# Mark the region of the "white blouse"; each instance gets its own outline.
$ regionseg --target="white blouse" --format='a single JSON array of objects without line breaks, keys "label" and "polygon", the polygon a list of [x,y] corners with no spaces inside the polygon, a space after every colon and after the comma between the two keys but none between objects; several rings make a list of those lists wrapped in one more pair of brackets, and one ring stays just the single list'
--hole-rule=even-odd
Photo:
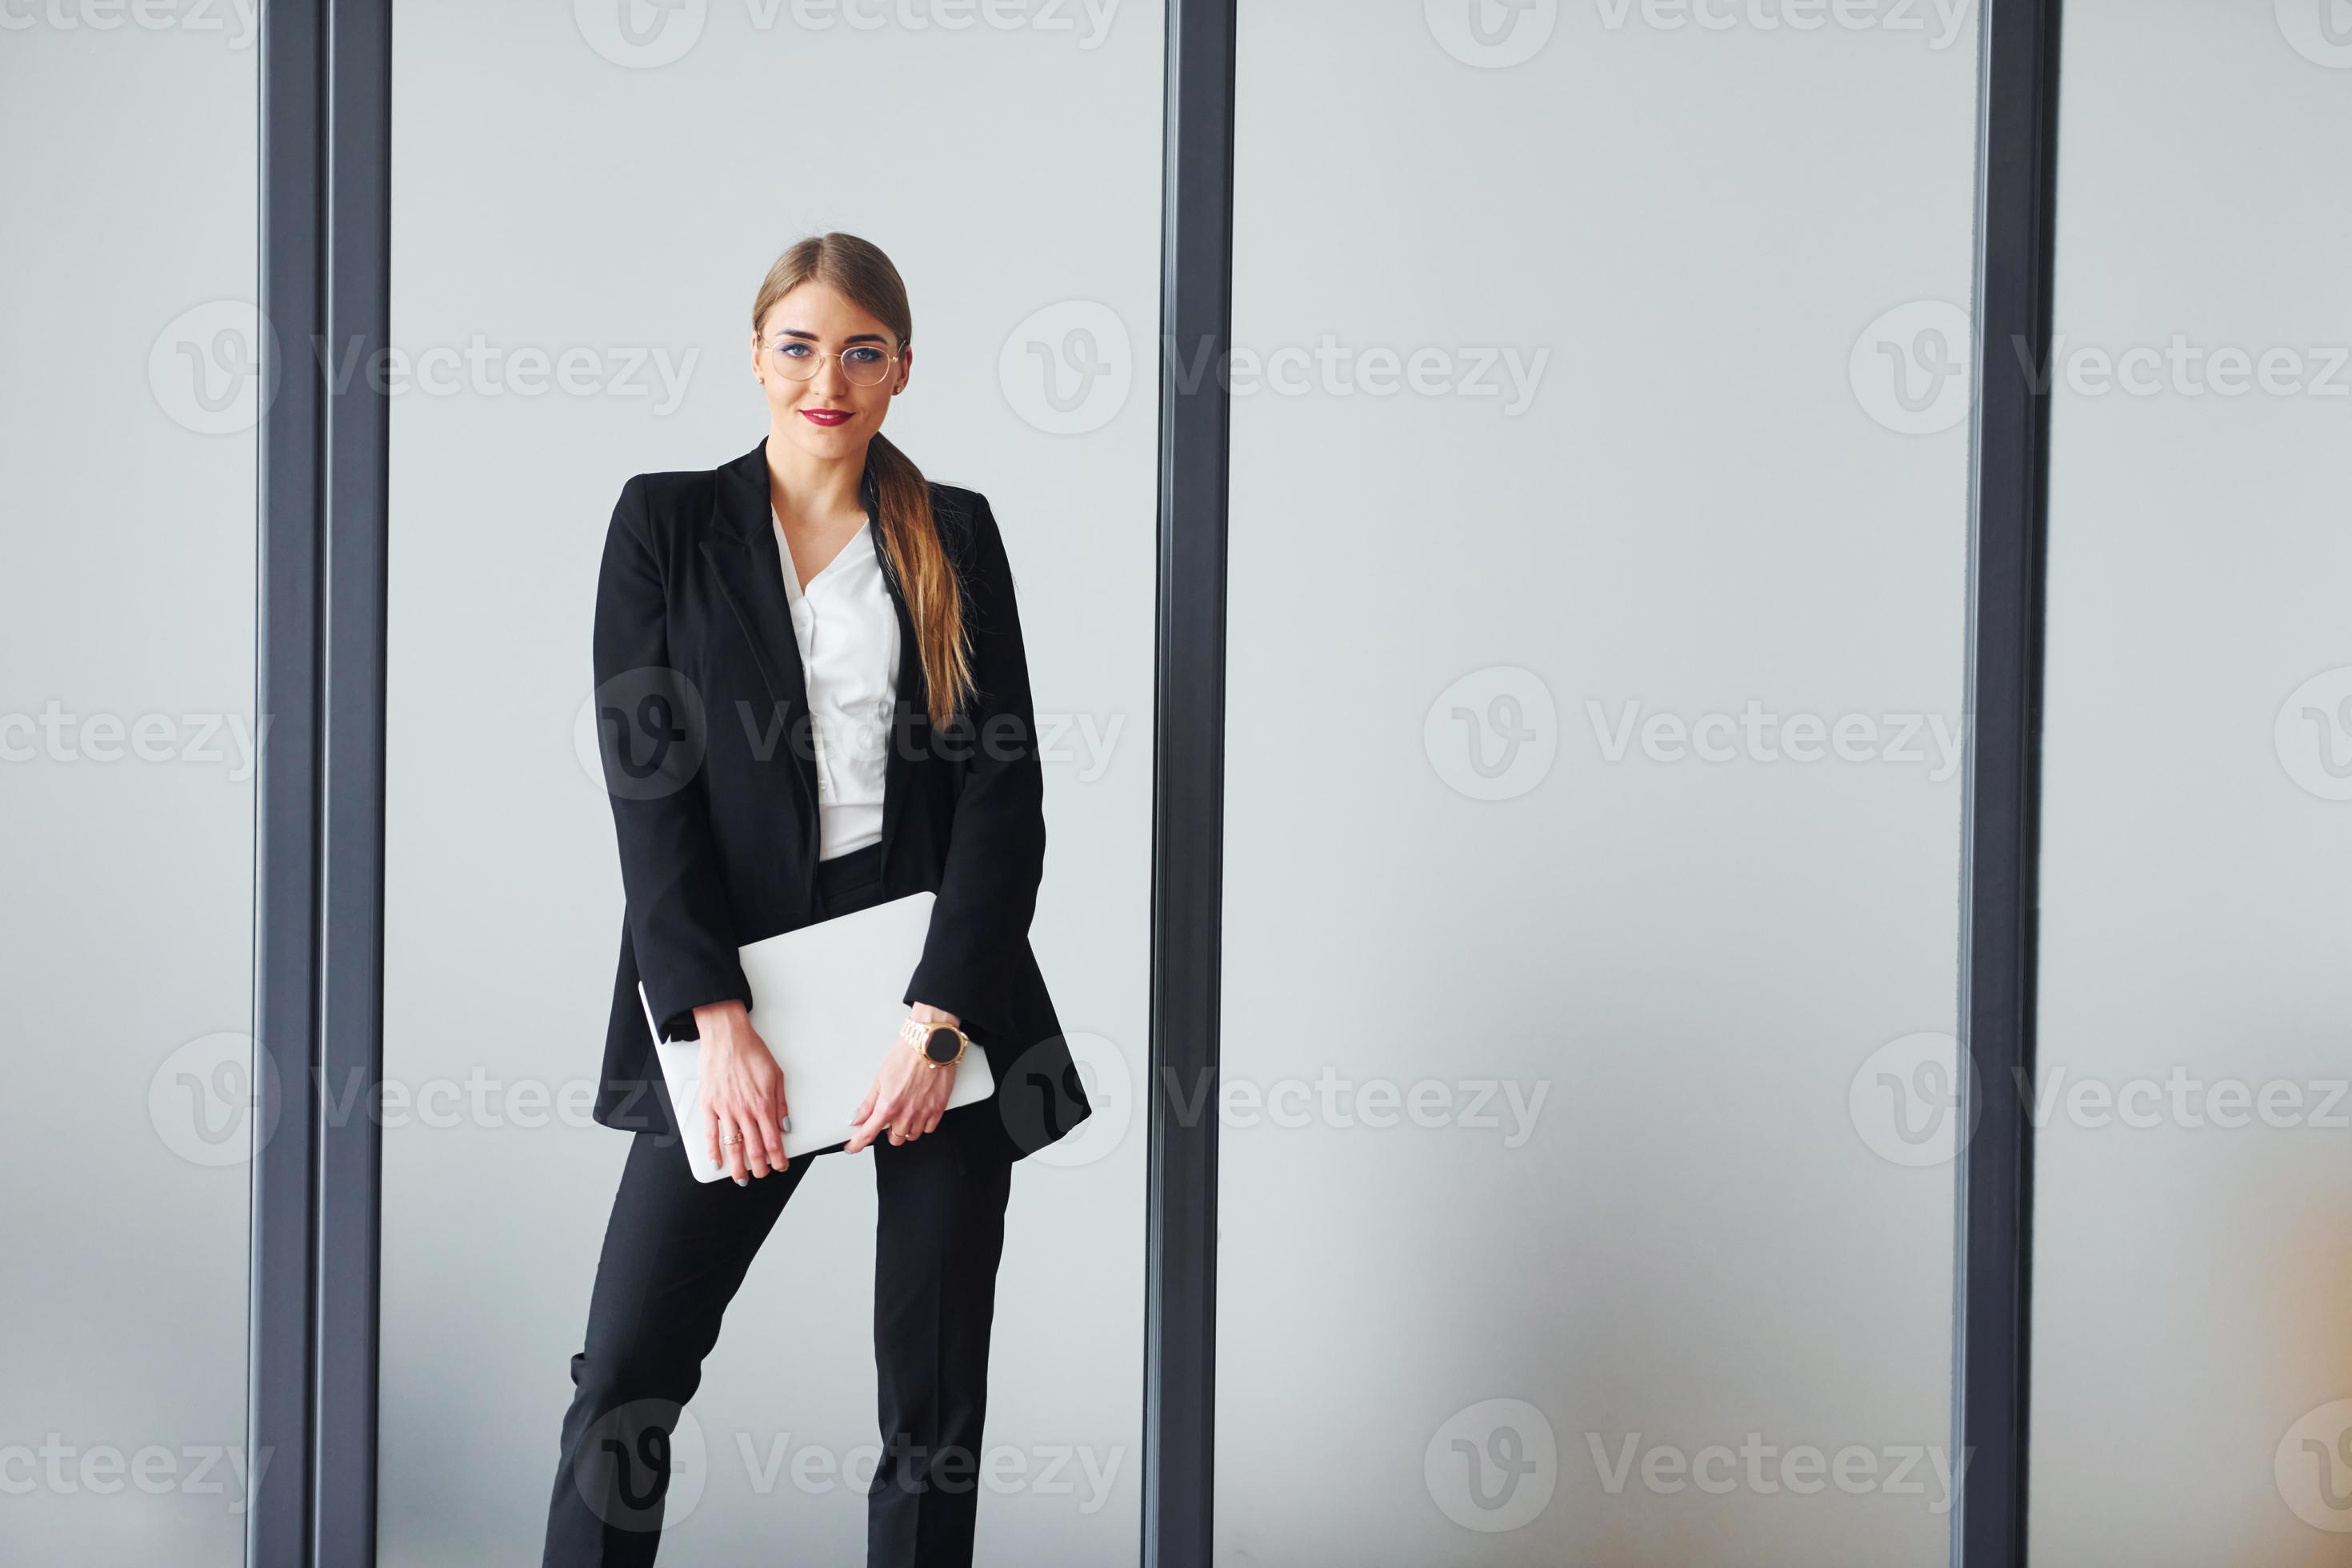
[{"label": "white blouse", "polygon": [[868,520],[803,589],[781,520],[772,510],[794,632],[803,661],[813,721],[821,827],[820,859],[831,858],[881,840],[890,720],[896,704],[896,679],[901,650],[898,623]]}]

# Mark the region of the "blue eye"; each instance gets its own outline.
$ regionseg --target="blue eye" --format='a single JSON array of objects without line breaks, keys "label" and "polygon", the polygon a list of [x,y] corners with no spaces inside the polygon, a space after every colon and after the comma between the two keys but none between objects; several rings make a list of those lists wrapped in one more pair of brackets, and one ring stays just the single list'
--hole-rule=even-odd
[{"label": "blue eye", "polygon": [[846,351],[843,356],[845,360],[860,364],[873,364],[880,363],[884,357],[878,350],[870,346],[859,346]]},{"label": "blue eye", "polygon": [[790,357],[805,357],[810,351],[806,344],[795,342],[788,342],[776,345],[776,352]]}]

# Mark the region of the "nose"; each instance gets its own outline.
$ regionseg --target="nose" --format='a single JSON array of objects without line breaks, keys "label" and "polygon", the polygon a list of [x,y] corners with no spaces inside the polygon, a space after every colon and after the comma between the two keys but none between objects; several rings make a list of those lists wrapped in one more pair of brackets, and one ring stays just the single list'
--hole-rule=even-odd
[{"label": "nose", "polygon": [[829,353],[820,361],[816,375],[813,379],[813,388],[829,398],[845,398],[852,386],[842,368],[839,353]]}]

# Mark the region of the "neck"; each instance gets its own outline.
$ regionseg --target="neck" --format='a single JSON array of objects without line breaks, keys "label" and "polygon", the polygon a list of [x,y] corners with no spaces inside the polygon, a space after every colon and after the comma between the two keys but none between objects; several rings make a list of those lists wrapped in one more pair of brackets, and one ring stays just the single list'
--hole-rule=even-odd
[{"label": "neck", "polygon": [[860,491],[866,452],[863,447],[853,456],[828,459],[813,456],[772,430],[764,445],[772,501],[781,516],[788,518],[828,519],[864,510]]}]

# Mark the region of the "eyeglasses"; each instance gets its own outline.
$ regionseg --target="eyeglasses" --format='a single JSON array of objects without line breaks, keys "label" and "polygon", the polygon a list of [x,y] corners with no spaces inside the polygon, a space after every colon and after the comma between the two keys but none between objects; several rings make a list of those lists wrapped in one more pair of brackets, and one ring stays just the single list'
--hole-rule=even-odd
[{"label": "eyeglasses", "polygon": [[816,351],[811,344],[794,339],[769,345],[766,351],[773,357],[780,374],[792,380],[814,379],[825,358],[836,358],[846,379],[856,385],[875,385],[886,379],[894,363],[900,357],[897,353],[887,353],[871,344],[856,344],[837,353]]}]

